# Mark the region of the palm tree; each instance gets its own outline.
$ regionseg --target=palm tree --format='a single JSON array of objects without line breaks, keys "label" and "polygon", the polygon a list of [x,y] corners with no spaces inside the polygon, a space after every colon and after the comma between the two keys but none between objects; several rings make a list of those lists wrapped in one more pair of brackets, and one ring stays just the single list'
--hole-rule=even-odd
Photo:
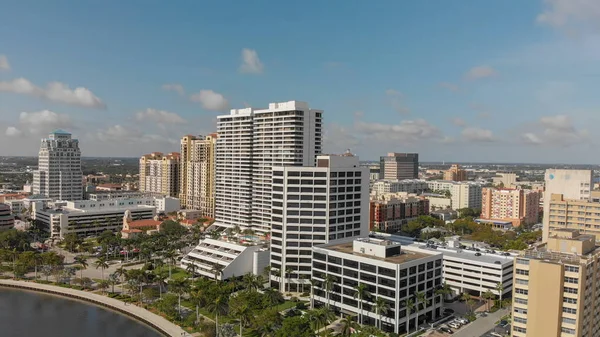
[{"label": "palm tree", "polygon": [[81,267],[80,272],[80,278],[83,279],[83,269],[85,269],[88,267],[87,258],[81,255],[79,255],[74,257],[74,262],[76,262]]},{"label": "palm tree", "polygon": [[99,267],[101,270],[102,280],[104,280],[104,270],[107,268],[109,268],[109,264],[108,263],[104,257],[102,257],[98,259],[97,260],[94,264],[97,270]]},{"label": "palm tree", "polygon": [[169,277],[170,279],[172,275],[171,268],[172,264],[175,263],[175,259],[176,255],[175,251],[171,249],[163,253],[164,258],[167,259],[169,268]]},{"label": "palm tree", "polygon": [[381,297],[377,297],[375,301],[375,305],[376,313],[379,317],[379,328],[381,331],[382,327],[382,316],[387,313],[390,308],[389,304],[386,300]]},{"label": "palm tree", "polygon": [[189,263],[186,268],[186,272],[190,273],[192,276],[192,282],[195,281],[195,272],[197,267],[196,266],[194,263]]},{"label": "palm tree", "polygon": [[262,284],[259,278],[250,272],[243,276],[242,281],[244,285],[247,290],[255,291],[262,287]]},{"label": "palm tree", "polygon": [[[288,294],[290,291],[290,289],[291,275],[294,270],[288,267],[288,268],[285,269],[285,277],[287,284],[288,290]],[[284,288],[285,290],[285,285]]]},{"label": "palm tree", "polygon": [[496,286],[495,290],[498,291],[499,301],[499,305],[502,310],[503,305],[502,300],[502,299],[504,288],[504,286],[502,282],[498,282]]},{"label": "palm tree", "polygon": [[467,306],[467,310],[470,312],[471,311],[469,305],[469,301],[471,301],[471,295],[467,293],[463,293],[461,296],[461,300],[464,301],[466,306]]},{"label": "palm tree", "polygon": [[446,300],[448,295],[451,295],[452,293],[452,288],[445,282],[436,290],[436,294],[439,295],[441,295],[443,300]]},{"label": "palm tree", "polygon": [[252,311],[247,302],[242,304],[234,307],[230,309],[230,315],[235,317],[239,317],[240,325],[240,337],[243,337],[243,327],[247,325],[252,315]]},{"label": "palm tree", "polygon": [[32,260],[34,263],[34,277],[37,281],[38,268],[38,265],[42,263],[43,263],[43,258],[41,254],[34,254]]},{"label": "palm tree", "polygon": [[162,298],[163,286],[165,281],[168,277],[168,275],[164,269],[165,268],[161,268],[159,269],[155,269],[153,275],[154,273],[154,278],[155,282],[157,282],[159,289],[159,298]]},{"label": "palm tree", "polygon": [[112,293],[114,293],[114,286],[119,283],[119,276],[115,273],[111,273],[108,278],[108,282],[112,287]]},{"label": "palm tree", "polygon": [[180,319],[181,319],[181,296],[184,295],[189,287],[189,280],[185,278],[176,278],[169,281],[169,287],[174,293],[178,295],[178,311]]},{"label": "palm tree", "polygon": [[334,283],[337,282],[337,278],[333,275],[327,274],[324,279],[323,284],[324,289],[326,293],[327,303],[328,308],[330,305],[330,293],[333,288]]},{"label": "palm tree", "polygon": [[125,281],[122,279],[126,276],[127,272],[127,268],[126,270],[125,267],[121,266],[122,267],[117,268],[115,272],[115,273],[121,280],[121,282]]},{"label": "palm tree", "polygon": [[105,292],[105,291],[109,286],[109,282],[106,280],[102,280],[98,283],[98,287]]},{"label": "palm tree", "polygon": [[212,312],[215,316],[216,331],[220,331],[217,329],[219,328],[218,319],[219,314],[224,314],[227,312],[228,298],[225,294],[220,294],[216,296],[212,302],[208,303],[207,308],[210,312]]},{"label": "palm tree", "polygon": [[214,275],[215,279],[215,281],[218,281],[220,279],[217,277],[222,276],[222,274],[223,266],[218,264],[214,264],[213,267],[212,271]]},{"label": "palm tree", "polygon": [[355,293],[353,297],[359,301],[359,308],[360,312],[359,319],[359,324],[362,325],[364,321],[363,316],[363,301],[370,296],[370,295],[365,284],[361,283],[360,283],[354,288],[355,292]]},{"label": "palm tree", "polygon": [[341,326],[341,330],[339,336],[345,337],[349,337],[353,335],[353,331],[356,327],[356,323],[350,317],[346,317],[340,321]]},{"label": "palm tree", "polygon": [[311,285],[311,290],[310,307],[312,309],[314,309],[314,290],[316,286],[318,283],[318,281],[313,279],[310,279],[309,281]]},{"label": "palm tree", "polygon": [[487,306],[487,310],[490,311],[490,300],[493,300],[495,297],[494,293],[490,290],[488,289],[483,295],[482,297],[487,300],[486,302]]},{"label": "palm tree", "polygon": [[[416,314],[417,330],[419,326],[419,311],[424,309],[429,303],[429,301],[427,298],[425,293],[421,292],[417,292],[415,295],[416,299]],[[421,309],[419,306],[421,306],[422,305]]]},{"label": "palm tree", "polygon": [[407,335],[410,331],[410,316],[413,311],[414,313],[415,305],[415,304],[413,300],[411,299],[407,299],[404,303],[405,308],[406,306],[407,319],[406,323]]}]

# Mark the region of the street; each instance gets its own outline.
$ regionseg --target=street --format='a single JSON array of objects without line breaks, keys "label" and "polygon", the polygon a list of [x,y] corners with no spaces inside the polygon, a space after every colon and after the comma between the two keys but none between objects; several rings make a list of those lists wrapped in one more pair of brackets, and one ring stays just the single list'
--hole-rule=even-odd
[{"label": "street", "polygon": [[479,318],[462,329],[459,330],[452,336],[457,337],[480,337],[485,335],[489,330],[494,328],[496,322],[500,320],[504,316],[510,313],[510,309],[506,308],[505,309],[499,310],[494,313],[489,314],[485,317],[479,317]]}]

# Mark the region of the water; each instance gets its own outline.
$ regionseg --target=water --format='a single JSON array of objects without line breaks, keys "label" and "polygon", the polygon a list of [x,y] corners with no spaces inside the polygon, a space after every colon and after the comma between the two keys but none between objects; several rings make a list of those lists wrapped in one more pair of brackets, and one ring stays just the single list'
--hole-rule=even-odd
[{"label": "water", "polygon": [[131,337],[163,337],[158,332],[143,324],[130,318],[112,311],[86,303],[40,293],[10,289],[0,288],[0,337],[33,337],[37,336],[50,337],[118,337],[122,336]]}]

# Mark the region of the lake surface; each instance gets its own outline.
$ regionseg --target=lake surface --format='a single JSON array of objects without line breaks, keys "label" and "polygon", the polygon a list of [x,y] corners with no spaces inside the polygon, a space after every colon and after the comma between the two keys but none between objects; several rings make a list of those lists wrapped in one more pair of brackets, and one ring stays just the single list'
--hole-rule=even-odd
[{"label": "lake surface", "polygon": [[0,336],[5,337],[118,337],[162,337],[162,335],[146,325],[121,314],[93,305],[73,300],[40,293],[10,289],[0,287]]}]

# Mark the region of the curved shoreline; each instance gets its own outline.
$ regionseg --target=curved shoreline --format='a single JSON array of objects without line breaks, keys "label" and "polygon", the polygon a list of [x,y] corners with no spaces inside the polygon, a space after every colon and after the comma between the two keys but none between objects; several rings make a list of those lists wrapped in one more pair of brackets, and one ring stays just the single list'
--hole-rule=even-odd
[{"label": "curved shoreline", "polygon": [[24,281],[20,281],[0,279],[0,287],[14,288],[51,294],[83,301],[113,310],[139,321],[149,326],[158,332],[166,336],[175,337],[181,337],[185,331],[181,328],[162,317],[140,307],[133,305],[124,306],[124,302],[109,297],[68,288],[64,288],[56,286]]}]

